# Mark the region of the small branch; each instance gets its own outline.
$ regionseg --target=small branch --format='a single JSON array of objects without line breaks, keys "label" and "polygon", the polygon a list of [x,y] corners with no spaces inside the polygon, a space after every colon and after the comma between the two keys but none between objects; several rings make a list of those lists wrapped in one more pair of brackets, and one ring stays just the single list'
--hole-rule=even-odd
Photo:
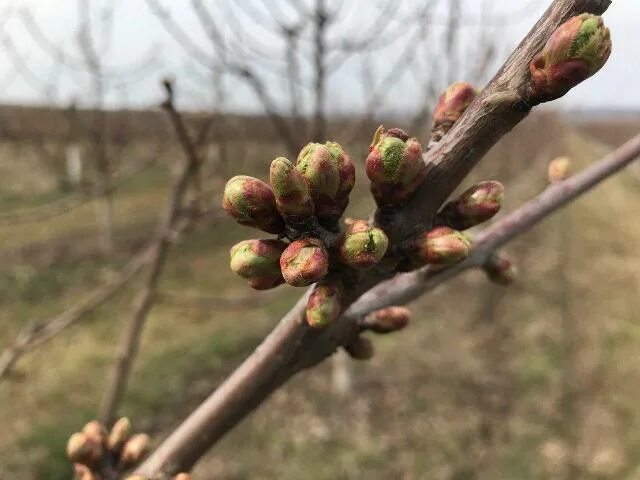
[{"label": "small branch", "polygon": [[[229,430],[245,417],[293,374],[318,362],[317,352],[298,354],[296,350],[318,346],[309,344],[309,336],[323,335],[309,331],[303,317],[307,296],[303,296],[253,354],[218,387],[205,402],[180,425],[141,466],[138,472],[150,478],[163,480],[180,471],[188,469]],[[522,234],[538,222],[629,164],[640,155],[640,134],[594,165],[565,181],[550,187],[538,196],[482,232],[476,237],[472,254],[467,260],[449,269],[437,271],[428,268],[407,274],[402,274],[373,288],[352,305],[342,318],[341,325],[355,325],[358,318],[374,311],[393,305],[400,305],[415,300],[426,292],[469,269],[481,266],[489,254],[516,236]],[[324,346],[329,353],[334,350],[328,340]]]},{"label": "small branch", "polygon": [[610,6],[611,0],[555,0],[496,75],[438,145],[425,154],[428,172],[424,182],[405,209],[399,213],[384,230],[394,232],[392,242],[404,240],[418,229],[424,229],[429,227],[437,210],[493,145],[527,116],[532,107],[528,86],[530,77],[529,62],[541,49],[553,31],[571,17],[586,12],[600,15]]}]

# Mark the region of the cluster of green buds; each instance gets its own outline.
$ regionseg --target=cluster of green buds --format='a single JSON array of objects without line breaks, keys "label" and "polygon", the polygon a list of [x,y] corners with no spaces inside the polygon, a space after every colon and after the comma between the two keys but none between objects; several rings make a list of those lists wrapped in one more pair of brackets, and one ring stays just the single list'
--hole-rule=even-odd
[{"label": "cluster of green buds", "polygon": [[609,57],[612,47],[609,29],[605,27],[601,17],[586,13],[573,17],[558,27],[547,41],[542,51],[537,54],[530,64],[532,98],[539,103],[556,99],[564,95],[572,88],[593,75],[601,69]]},{"label": "cluster of green buds", "polygon": [[366,173],[371,182],[371,191],[379,207],[397,207],[406,203],[425,178],[426,168],[422,155],[422,147],[416,138],[410,138],[408,134],[401,130],[396,128],[385,131],[383,126],[380,126],[375,133],[369,149],[369,154],[366,160]]},{"label": "cluster of green buds", "polygon": [[131,424],[129,420],[123,417],[118,420],[108,432],[103,424],[96,420],[87,423],[82,430],[71,435],[67,443],[67,455],[73,464],[76,477],[82,480],[101,480],[102,472],[105,468],[110,471],[123,471],[139,463],[149,450],[150,442],[150,437],[146,433],[131,434]]},{"label": "cluster of green buds", "polygon": [[431,142],[438,142],[447,133],[475,99],[478,93],[471,83],[458,82],[449,86],[442,94],[439,98],[433,113],[433,120],[431,136]]},{"label": "cluster of green buds", "polygon": [[361,220],[353,221],[345,233],[339,234],[339,221],[349,202],[349,196],[355,182],[355,169],[349,157],[337,142],[310,143],[302,149],[295,164],[282,157],[276,158],[271,164],[269,175],[270,185],[258,179],[242,175],[234,177],[226,184],[222,207],[241,224],[279,235],[277,239],[257,239],[241,241],[230,249],[230,266],[233,271],[247,280],[250,287],[260,290],[270,289],[285,283],[297,287],[303,287],[317,283],[308,299],[307,316],[308,325],[321,329],[336,320],[342,311],[342,286],[339,275],[332,275],[331,270],[340,266],[360,270],[372,267],[381,261],[387,251],[388,240],[383,231]]}]

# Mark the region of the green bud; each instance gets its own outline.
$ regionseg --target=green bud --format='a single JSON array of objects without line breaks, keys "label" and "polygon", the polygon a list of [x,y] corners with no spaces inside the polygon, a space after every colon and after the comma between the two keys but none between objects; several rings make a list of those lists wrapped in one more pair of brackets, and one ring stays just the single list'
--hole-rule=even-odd
[{"label": "green bud", "polygon": [[504,188],[500,182],[494,181],[484,181],[476,184],[467,190],[457,199],[445,205],[438,215],[438,222],[442,223],[456,230],[465,230],[479,224],[487,221],[499,212],[502,204]]},{"label": "green bud", "polygon": [[280,269],[280,258],[282,254],[287,247],[287,244],[278,240],[245,240],[233,246],[230,251],[230,255],[231,259],[230,266],[233,271],[244,278],[248,279],[249,286],[257,290],[265,290],[280,285],[283,281]]},{"label": "green bud", "polygon": [[533,60],[530,65],[530,70],[532,81],[533,98],[539,102],[543,102],[553,100],[562,96],[575,86],[598,72],[606,62],[609,57],[612,48],[609,29],[604,26],[602,18],[595,15],[585,13],[580,15],[573,17],[557,28],[548,40],[543,49]]},{"label": "green bud", "polygon": [[240,224],[260,229],[269,233],[279,234],[284,230],[284,223],[277,210],[274,194],[270,186],[258,179],[248,176],[240,175],[232,178],[226,183],[223,199],[223,208]]},{"label": "green bud", "polygon": [[400,306],[392,306],[374,312],[366,317],[364,323],[365,328],[379,334],[386,334],[398,331],[404,329],[408,324],[411,318],[411,312],[408,308]]},{"label": "green bud", "polygon": [[348,203],[350,193],[355,183],[355,168],[349,157],[338,143],[332,142],[326,142],[325,144],[311,143],[304,147],[298,157],[296,168],[307,181],[315,208],[315,213],[321,223],[331,225],[335,224],[343,213]]},{"label": "green bud", "polygon": [[280,260],[280,269],[285,280],[289,284],[293,286],[300,287],[307,286],[320,280],[327,275],[329,264],[328,252],[320,240],[313,238],[306,238],[292,242],[281,255]]},{"label": "green bud", "polygon": [[430,231],[419,235],[412,240],[412,247],[409,253],[412,258],[424,264],[429,264],[439,266],[450,266],[463,260],[469,255],[471,246],[469,240],[462,233],[447,227],[437,227]]},{"label": "green bud", "polygon": [[410,138],[401,129],[392,129],[385,133],[382,126],[376,132],[366,163],[366,172],[371,182],[371,190],[379,206],[397,206],[403,204],[421,184],[426,173],[426,168],[422,156],[422,147],[416,138]]},{"label": "green bud", "polygon": [[322,328],[334,322],[339,316],[342,310],[341,302],[342,290],[338,281],[323,281],[316,284],[309,298],[306,310],[306,318],[309,325],[314,328]]},{"label": "green bud", "polygon": [[478,94],[474,87],[471,84],[463,82],[451,84],[439,98],[433,113],[432,141],[439,141],[462,115]]},{"label": "green bud", "polygon": [[377,264],[384,256],[387,250],[389,242],[387,236],[381,229],[370,226],[365,220],[355,220],[348,228],[341,238],[338,247],[341,260],[346,264],[357,269],[364,269],[369,268]]},{"label": "green bud", "polygon": [[278,157],[272,163],[270,169],[270,180],[276,201],[277,209],[286,221],[294,225],[299,225],[304,224],[313,217],[314,207],[307,182],[301,174],[289,160],[283,157]]},{"label": "green bud", "polygon": [[348,345],[344,347],[345,351],[355,360],[368,360],[372,358],[375,354],[375,350],[373,344],[370,339],[360,335],[353,342]]}]

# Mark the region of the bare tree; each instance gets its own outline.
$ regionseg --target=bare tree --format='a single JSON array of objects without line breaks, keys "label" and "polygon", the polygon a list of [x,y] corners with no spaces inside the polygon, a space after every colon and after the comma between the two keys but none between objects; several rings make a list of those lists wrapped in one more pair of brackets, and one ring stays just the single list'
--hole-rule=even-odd
[{"label": "bare tree", "polygon": [[[32,12],[26,8],[20,10],[20,16],[26,29],[40,50],[59,66],[76,75],[87,75],[90,84],[88,97],[91,110],[89,122],[84,122],[81,132],[77,121],[71,118],[69,122],[78,136],[87,136],[96,176],[94,196],[99,199],[98,206],[98,215],[100,226],[99,247],[105,255],[113,252],[113,179],[115,160],[110,152],[109,139],[110,134],[105,107],[106,96],[111,89],[116,88],[124,82],[133,82],[142,79],[155,68],[155,57],[153,51],[148,52],[145,58],[130,66],[112,66],[107,60],[113,40],[114,21],[116,2],[110,2],[96,6],[98,2],[77,0],[77,22],[72,42],[74,48],[67,50],[61,47],[59,42],[52,40],[38,23]],[[79,99],[86,97],[78,92]]]}]

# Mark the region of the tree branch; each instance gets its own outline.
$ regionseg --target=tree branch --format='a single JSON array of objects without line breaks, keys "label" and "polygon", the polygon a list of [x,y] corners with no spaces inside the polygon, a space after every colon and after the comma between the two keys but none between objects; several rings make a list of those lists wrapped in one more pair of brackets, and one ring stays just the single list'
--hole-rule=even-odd
[{"label": "tree branch", "polygon": [[[351,311],[323,330],[310,329],[304,318],[306,300],[304,296],[248,359],[182,424],[160,446],[139,469],[139,473],[151,478],[163,480],[180,471],[188,470],[214,444],[295,373],[320,363],[339,347],[351,344],[359,334],[358,320]],[[409,204],[393,212],[379,211],[376,219],[388,234],[392,245],[398,245],[412,232],[430,227],[432,219],[446,198],[494,143],[526,116],[531,107],[527,102],[528,64],[554,29],[573,15],[583,11],[602,13],[609,4],[609,0],[556,0],[483,93],[440,144],[424,157],[428,164],[428,178]],[[447,270],[416,273],[432,283],[441,282],[485,260],[478,252],[496,248],[565,202],[563,196],[573,198],[589,187],[584,185],[575,185],[573,194],[552,189],[543,194],[539,209],[527,210],[520,220],[509,216],[489,229],[487,234],[478,237],[477,249],[469,261]],[[376,266],[362,274],[350,271],[341,272],[344,285],[343,306],[347,308],[366,292],[382,282],[393,277],[399,260],[391,254]],[[411,285],[411,276],[396,276],[406,282],[401,288],[378,287],[396,296],[403,294]],[[623,151],[626,163],[630,162],[629,155],[635,156],[640,148],[640,140],[636,140]],[[620,165],[612,170],[604,168],[599,174],[607,176]]]}]

